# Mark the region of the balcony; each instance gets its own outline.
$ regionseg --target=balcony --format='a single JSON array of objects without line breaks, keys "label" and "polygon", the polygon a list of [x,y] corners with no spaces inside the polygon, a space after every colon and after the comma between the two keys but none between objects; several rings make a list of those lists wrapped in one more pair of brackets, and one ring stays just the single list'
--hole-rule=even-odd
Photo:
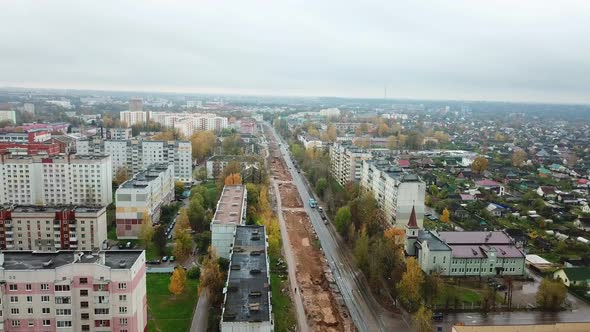
[{"label": "balcony", "polygon": [[77,249],[78,247],[79,246],[75,243],[71,243],[70,242],[69,247],[73,249]]},{"label": "balcony", "polygon": [[14,247],[14,245],[12,244],[6,244],[6,249],[13,249]]},{"label": "balcony", "polygon": [[11,227],[12,225],[12,220],[5,220],[4,223],[7,227]]},{"label": "balcony", "polygon": [[13,233],[13,231],[11,230],[6,230],[5,233],[7,235],[12,235]]}]

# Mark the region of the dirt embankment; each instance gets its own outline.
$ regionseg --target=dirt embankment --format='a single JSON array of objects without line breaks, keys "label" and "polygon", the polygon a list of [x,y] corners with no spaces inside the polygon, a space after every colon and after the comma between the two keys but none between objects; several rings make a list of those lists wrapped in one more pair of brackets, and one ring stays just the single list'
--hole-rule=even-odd
[{"label": "dirt embankment", "polygon": [[284,208],[302,208],[303,204],[300,196],[297,190],[296,186],[291,183],[279,183],[279,190],[281,198],[282,206]]}]

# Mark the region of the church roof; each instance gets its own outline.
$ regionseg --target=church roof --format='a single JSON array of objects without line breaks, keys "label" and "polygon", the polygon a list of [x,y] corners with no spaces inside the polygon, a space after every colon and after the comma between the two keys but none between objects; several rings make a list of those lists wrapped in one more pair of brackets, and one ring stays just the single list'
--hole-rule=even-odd
[{"label": "church roof", "polygon": [[409,221],[407,225],[408,228],[415,228],[415,229],[419,228],[417,222],[416,216],[415,207],[413,206],[409,220]]}]

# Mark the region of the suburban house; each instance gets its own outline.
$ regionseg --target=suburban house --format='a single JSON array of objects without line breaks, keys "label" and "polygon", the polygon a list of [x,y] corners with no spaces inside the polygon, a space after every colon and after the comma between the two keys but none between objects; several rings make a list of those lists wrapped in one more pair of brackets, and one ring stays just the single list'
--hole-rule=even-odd
[{"label": "suburban house", "polygon": [[498,196],[503,196],[505,193],[505,189],[503,185],[502,185],[498,182],[492,180],[486,179],[482,180],[480,180],[475,182],[477,189],[482,188],[491,191],[495,192]]},{"label": "suburban house", "polygon": [[568,267],[557,270],[553,275],[554,279],[558,279],[562,281],[567,287],[579,285],[584,282],[588,284],[590,281],[590,267],[576,267],[566,268]]},{"label": "suburban house", "polygon": [[546,198],[556,198],[557,196],[556,190],[555,187],[549,186],[540,186],[536,191],[539,196]]}]

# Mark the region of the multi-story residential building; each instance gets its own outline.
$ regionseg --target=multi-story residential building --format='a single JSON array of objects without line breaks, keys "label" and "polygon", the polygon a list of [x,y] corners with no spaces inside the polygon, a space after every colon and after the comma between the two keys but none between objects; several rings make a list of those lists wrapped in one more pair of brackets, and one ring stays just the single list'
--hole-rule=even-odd
[{"label": "multi-story residential building", "polygon": [[0,133],[0,142],[25,143],[39,143],[49,141],[52,137],[50,132],[45,129],[33,129],[26,132],[6,132]]},{"label": "multi-story residential building", "polygon": [[0,132],[28,132],[34,130],[38,130],[40,129],[45,130],[50,133],[55,133],[60,132],[58,133],[66,134],[69,127],[69,123],[60,122],[62,123],[27,123],[19,126],[15,126],[0,128]]},{"label": "multi-story residential building", "polygon": [[159,164],[153,164],[144,171],[136,174],[133,179],[127,181],[120,185],[115,194],[116,206],[116,225],[118,238],[127,239],[134,239],[138,237],[144,218],[148,218],[152,222],[158,222],[160,217],[161,207],[171,203],[174,198],[174,172],[172,164],[163,163]]},{"label": "multi-story residential building", "polygon": [[267,244],[264,226],[238,226],[235,231],[235,235],[233,243],[233,250],[230,260],[230,268],[227,279],[220,328],[222,332],[249,331],[255,331],[268,332],[273,331],[274,327],[272,316],[272,310],[269,273],[269,262],[267,254]]},{"label": "multi-story residential building", "polygon": [[132,129],[130,128],[104,128],[106,129],[102,129],[103,135],[102,133],[102,137],[103,139],[112,140],[128,140],[132,138]]},{"label": "multi-story residential building", "polygon": [[380,160],[362,161],[361,187],[371,192],[383,211],[386,219],[393,227],[403,228],[408,222],[412,209],[415,209],[418,224],[421,229],[424,215],[425,189],[425,184],[417,175],[409,173],[396,166],[389,165],[389,162]]},{"label": "multi-story residential building", "polygon": [[71,249],[89,251],[102,248],[107,238],[107,229],[106,206],[39,206],[15,205],[0,207],[0,250],[35,250],[50,251]]},{"label": "multi-story residential building", "polygon": [[254,167],[259,168],[259,162],[257,156],[247,155],[216,155],[209,158],[206,163],[207,175],[207,179],[217,179],[222,172],[229,163],[233,161],[240,163],[240,171],[242,172],[250,167]]},{"label": "multi-story residential building", "polygon": [[187,137],[191,136],[196,132],[210,130],[218,132],[228,127],[228,120],[226,117],[222,117],[212,113],[179,113],[157,112],[150,112],[150,119],[157,123],[158,123],[165,127],[178,129],[181,133]]},{"label": "multi-story residential building", "polygon": [[247,191],[245,185],[225,185],[217,205],[216,211],[210,224],[211,232],[211,245],[215,250],[219,257],[229,259],[234,240],[234,236],[237,226],[245,224],[247,202]]},{"label": "multi-story residential building", "polygon": [[89,154],[106,154],[111,156],[112,160],[112,173],[114,177],[118,169],[122,167],[126,169],[129,174],[134,174],[146,169],[150,164],[166,162],[174,165],[174,175],[176,180],[187,183],[192,182],[192,146],[190,141],[149,141],[140,139],[124,140],[112,140],[92,139],[90,140],[80,140],[76,142],[76,148],[78,153]]},{"label": "multi-story residential building", "polygon": [[14,124],[16,124],[16,114],[14,110],[10,109],[6,110],[0,110],[0,122],[6,121],[10,121]]},{"label": "multi-story residential building", "polygon": [[4,142],[0,142],[0,154],[27,155],[36,155],[40,154],[49,155],[55,155],[61,153],[60,145],[56,143],[52,142],[34,143],[20,143]]},{"label": "multi-story residential building", "polygon": [[0,253],[0,318],[0,331],[111,331],[144,332],[147,328],[146,272],[144,251],[121,250],[93,253],[70,251],[49,252],[23,251],[7,251]]},{"label": "multi-story residential building", "polygon": [[74,155],[42,156],[0,155],[0,173],[2,177],[0,184],[0,202],[12,204],[31,205],[51,205],[72,204],[108,206],[112,202],[112,169],[110,156],[104,155]]},{"label": "multi-story residential building", "polygon": [[134,125],[147,123],[147,113],[142,111],[121,111],[120,114],[120,121],[130,127]]},{"label": "multi-story residential building", "polygon": [[362,172],[362,161],[372,159],[372,154],[367,150],[352,146],[338,143],[334,143],[330,148],[329,152],[330,154],[330,168],[332,176],[343,186],[344,186],[350,182],[358,182],[361,180]]},{"label": "multi-story residential building", "polygon": [[435,272],[444,276],[459,277],[485,277],[506,275],[519,276],[525,275],[525,254],[516,247],[514,240],[503,231],[448,232],[425,231],[417,225],[415,213],[413,212],[406,228],[406,251],[408,255],[416,256],[422,270],[429,274]]},{"label": "multi-story residential building", "polygon": [[139,112],[143,111],[143,100],[139,98],[133,98],[129,100],[129,111],[135,112]]},{"label": "multi-story residential building", "polygon": [[341,111],[337,108],[326,108],[328,109],[323,109],[319,112],[321,116],[330,117],[339,117],[341,113]]}]

